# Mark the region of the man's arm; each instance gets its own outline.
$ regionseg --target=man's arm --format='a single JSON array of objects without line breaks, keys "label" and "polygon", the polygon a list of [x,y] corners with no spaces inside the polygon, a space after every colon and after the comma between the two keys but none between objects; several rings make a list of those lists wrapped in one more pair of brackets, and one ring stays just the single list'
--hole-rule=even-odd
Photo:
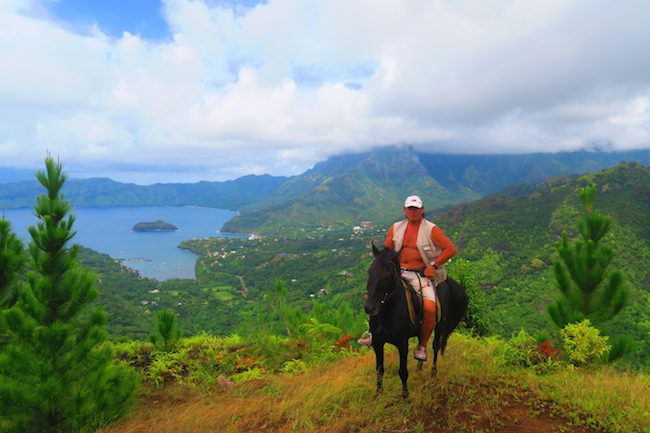
[{"label": "man's arm", "polygon": [[442,231],[438,226],[434,226],[431,233],[431,238],[434,243],[441,249],[441,253],[438,255],[434,261],[436,267],[440,267],[444,265],[447,261],[457,253],[457,249]]}]

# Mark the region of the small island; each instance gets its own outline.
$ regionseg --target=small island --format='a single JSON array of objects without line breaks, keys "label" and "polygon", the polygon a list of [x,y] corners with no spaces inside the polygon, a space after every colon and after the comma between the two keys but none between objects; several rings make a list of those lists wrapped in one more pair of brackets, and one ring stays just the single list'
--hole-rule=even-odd
[{"label": "small island", "polygon": [[158,220],[154,222],[141,222],[134,225],[132,230],[136,232],[156,232],[165,231],[163,232],[172,231],[176,231],[179,229],[172,224],[161,220]]}]

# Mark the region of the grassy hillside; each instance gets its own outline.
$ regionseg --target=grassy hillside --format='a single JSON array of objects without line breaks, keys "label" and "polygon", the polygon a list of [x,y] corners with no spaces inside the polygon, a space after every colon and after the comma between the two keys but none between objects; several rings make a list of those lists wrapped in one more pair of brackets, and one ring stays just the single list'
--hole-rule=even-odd
[{"label": "grassy hillside", "polygon": [[[628,335],[639,342],[650,341],[650,245],[650,231],[647,223],[650,219],[650,169],[633,163],[626,163],[604,171],[573,178],[564,177],[554,178],[536,187],[523,187],[458,207],[434,219],[459,246],[462,258],[489,266],[478,278],[493,309],[494,330],[503,335],[509,335],[522,327],[535,331],[550,329],[545,314],[545,306],[556,296],[552,265],[555,259],[555,244],[564,229],[575,235],[575,222],[581,209],[578,197],[578,189],[594,182],[598,187],[596,209],[614,218],[614,226],[609,239],[617,254],[612,266],[623,270],[628,279],[632,292],[630,305],[605,327],[608,332],[615,335]],[[647,360],[650,355],[649,344],[640,344],[640,357]]]},{"label": "grassy hillside", "polygon": [[[622,374],[607,368],[577,368],[560,364],[543,374],[536,374],[530,369],[506,365],[496,353],[505,343],[494,340],[480,340],[457,334],[451,338],[448,350],[440,362],[438,376],[432,379],[427,371],[417,372],[410,359],[410,378],[411,398],[401,400],[401,387],[397,372],[398,361],[395,349],[388,349],[384,394],[375,395],[374,356],[369,349],[347,349],[335,360],[316,363],[306,369],[260,373],[251,377],[238,375],[234,382],[217,382],[206,388],[189,387],[178,381],[157,387],[150,385],[143,387],[138,405],[126,419],[105,429],[101,433],[180,432],[414,432],[595,432],[646,433],[650,431],[650,377],[644,374]],[[223,347],[224,354],[243,351],[241,343],[234,348]],[[264,364],[259,358],[248,371],[264,369]],[[252,359],[242,353],[239,359]]]}]

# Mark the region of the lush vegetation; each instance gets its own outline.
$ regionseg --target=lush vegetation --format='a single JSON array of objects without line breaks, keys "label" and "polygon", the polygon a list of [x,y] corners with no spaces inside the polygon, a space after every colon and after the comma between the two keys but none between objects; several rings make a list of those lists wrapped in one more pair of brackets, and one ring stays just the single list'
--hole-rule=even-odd
[{"label": "lush vegetation", "polygon": [[536,187],[523,187],[458,207],[447,213],[437,216],[435,220],[458,245],[463,259],[470,261],[493,312],[491,319],[494,331],[504,336],[509,336],[523,328],[532,333],[550,333],[556,329],[546,313],[546,306],[554,302],[557,293],[553,263],[558,260],[555,244],[562,238],[562,232],[566,230],[570,240],[578,235],[576,223],[584,211],[579,198],[579,190],[594,183],[598,191],[597,211],[613,218],[610,230],[603,240],[612,246],[614,255],[610,267],[620,270],[626,279],[630,298],[634,300],[615,317],[601,326],[602,332],[613,337],[628,336],[638,344],[627,360],[634,364],[647,366],[650,358],[650,346],[646,343],[650,329],[649,310],[650,304],[649,275],[650,251],[650,232],[647,223],[650,212],[650,169],[636,164],[626,163],[611,169],[577,178],[554,178]]}]

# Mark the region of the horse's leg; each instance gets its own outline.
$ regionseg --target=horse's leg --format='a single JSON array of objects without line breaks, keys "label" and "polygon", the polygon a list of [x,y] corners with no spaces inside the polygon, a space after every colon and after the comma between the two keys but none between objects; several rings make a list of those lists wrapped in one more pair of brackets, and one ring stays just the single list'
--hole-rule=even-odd
[{"label": "horse's leg", "polygon": [[402,398],[408,398],[409,392],[407,383],[408,375],[407,363],[408,353],[408,338],[402,343],[401,343],[398,349],[399,350],[400,360],[399,375],[402,381]]},{"label": "horse's leg", "polygon": [[434,338],[432,346],[434,356],[433,359],[433,363],[431,372],[431,376],[434,377],[437,375],[437,362],[438,354],[440,347],[441,336],[444,332],[444,326],[440,324],[435,331]]},{"label": "horse's leg", "polygon": [[376,358],[377,387],[377,393],[382,393],[383,389],[384,362],[384,342],[378,343],[380,342],[373,341],[373,348],[375,352]]},{"label": "horse's leg", "polygon": [[424,361],[418,360],[417,372],[418,371],[422,371],[423,367],[423,365]]}]

